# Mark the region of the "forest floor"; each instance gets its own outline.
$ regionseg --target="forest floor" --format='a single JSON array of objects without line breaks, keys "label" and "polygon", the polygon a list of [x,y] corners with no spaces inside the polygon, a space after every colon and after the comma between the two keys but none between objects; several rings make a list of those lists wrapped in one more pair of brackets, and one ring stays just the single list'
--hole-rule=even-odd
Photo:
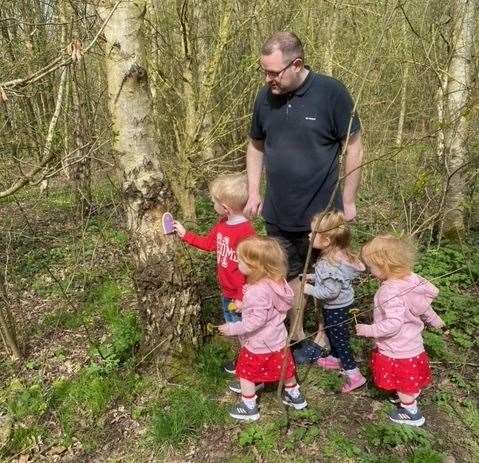
[{"label": "forest floor", "polygon": [[[87,220],[79,220],[72,210],[70,193],[61,188],[53,189],[47,198],[22,194],[1,203],[1,264],[6,268],[9,303],[15,319],[18,336],[25,358],[15,363],[0,349],[0,460],[15,462],[156,462],[365,462],[390,463],[479,462],[479,369],[477,336],[479,325],[478,281],[479,269],[477,238],[459,246],[446,243],[423,251],[417,271],[433,280],[442,291],[435,307],[448,324],[450,334],[447,338],[431,331],[425,334],[426,345],[432,359],[434,383],[421,397],[421,406],[427,423],[420,429],[394,425],[387,420],[388,404],[370,382],[357,393],[341,395],[341,376],[312,367],[299,367],[299,380],[310,407],[301,412],[285,411],[278,401],[274,387],[261,394],[261,420],[248,425],[231,420],[227,412],[237,397],[226,388],[231,378],[221,370],[222,361],[231,356],[235,346],[218,337],[207,337],[193,360],[178,359],[169,378],[161,376],[150,359],[145,361],[135,350],[143,333],[135,309],[135,299],[128,253],[128,238],[124,230],[116,193],[109,186],[95,191],[96,210]],[[219,321],[213,257],[190,251],[204,298],[203,312],[204,321]],[[362,309],[370,308],[376,283],[365,276],[357,288],[358,301]],[[370,377],[368,366],[370,342],[354,338],[354,348],[363,373]],[[199,223],[204,231],[215,218],[210,208],[199,202]],[[364,241],[369,224],[359,222],[355,236],[356,243]],[[314,332],[315,314],[311,307],[307,312],[307,329]]]}]

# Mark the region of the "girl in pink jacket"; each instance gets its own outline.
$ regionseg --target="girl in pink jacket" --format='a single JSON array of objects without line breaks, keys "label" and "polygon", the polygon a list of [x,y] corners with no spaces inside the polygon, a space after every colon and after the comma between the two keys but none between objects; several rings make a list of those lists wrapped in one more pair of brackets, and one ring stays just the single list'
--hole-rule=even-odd
[{"label": "girl in pink jacket", "polygon": [[374,381],[378,388],[397,393],[389,399],[398,406],[389,415],[390,419],[396,423],[419,426],[426,421],[417,406],[416,400],[423,388],[430,384],[431,376],[428,357],[424,349],[422,335],[425,324],[439,329],[445,324],[432,308],[431,304],[438,294],[438,289],[428,281],[412,272],[414,261],[414,251],[411,245],[404,240],[388,235],[375,238],[364,246],[361,253],[362,258],[372,274],[382,282],[374,298],[374,323],[370,325],[358,324],[356,328],[357,335],[375,338],[375,344],[371,364]]},{"label": "girl in pink jacket", "polygon": [[239,270],[246,276],[247,283],[243,297],[242,317],[241,321],[220,325],[219,330],[223,335],[240,337],[241,348],[236,365],[236,373],[240,382],[241,401],[229,412],[232,417],[241,420],[253,421],[259,418],[256,393],[259,385],[266,382],[277,382],[284,379],[283,403],[296,409],[303,409],[307,404],[300,391],[295,378],[295,367],[290,350],[287,346],[287,332],[284,322],[287,312],[291,308],[293,300],[293,292],[286,280],[286,260],[283,250],[274,239],[263,237],[252,237],[241,242],[237,249]]}]

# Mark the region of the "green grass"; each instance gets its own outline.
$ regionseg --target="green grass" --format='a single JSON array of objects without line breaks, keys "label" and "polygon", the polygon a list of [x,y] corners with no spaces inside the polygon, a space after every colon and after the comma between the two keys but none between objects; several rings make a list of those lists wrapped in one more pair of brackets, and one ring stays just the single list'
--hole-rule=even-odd
[{"label": "green grass", "polygon": [[79,375],[69,380],[60,380],[53,385],[52,398],[52,406],[56,413],[64,434],[64,438],[68,440],[74,436],[81,440],[81,436],[84,431],[97,429],[99,419],[114,401],[121,400],[123,404],[135,390],[135,385],[138,379],[133,373],[126,370],[122,371],[117,371],[104,375],[97,371],[85,368]]},{"label": "green grass", "polygon": [[49,433],[46,427],[42,422],[49,408],[50,400],[50,395],[47,387],[41,382],[32,382],[28,384],[24,383],[17,379],[13,379],[7,386],[0,390],[0,413],[3,409],[10,422],[10,426],[9,438],[4,448],[0,448],[0,456],[18,452],[25,448],[29,448],[35,445],[40,438],[46,439]]},{"label": "green grass", "polygon": [[277,449],[280,444],[281,426],[276,423],[267,422],[265,423],[256,423],[246,426],[244,430],[239,434],[237,442],[241,448],[256,447],[263,457],[268,457]]},{"label": "green grass", "polygon": [[337,457],[338,459],[345,458],[356,458],[360,456],[363,452],[361,448],[356,444],[347,438],[346,436],[342,435],[336,431],[334,431],[329,435],[327,439],[327,443],[324,449],[325,456],[332,457]]},{"label": "green grass", "polygon": [[377,423],[377,424],[367,425],[363,433],[368,443],[373,447],[383,449],[395,449],[402,446],[415,447],[429,447],[429,446],[433,440],[431,435],[423,429],[405,426],[398,426],[391,423],[386,424]]},{"label": "green grass", "polygon": [[151,415],[150,436],[151,440],[155,445],[160,446],[166,444],[177,445],[183,443],[189,437],[198,436],[205,426],[209,426],[222,424],[226,418],[226,412],[223,407],[219,406],[216,401],[207,397],[199,390],[187,387],[176,387],[165,392],[166,397],[153,408]]},{"label": "green grass", "polygon": [[195,376],[197,379],[197,386],[206,392],[211,391],[217,391],[225,388],[226,380],[228,377],[227,373],[224,371],[223,366],[224,361],[233,357],[230,346],[223,343],[208,343],[203,346],[199,350],[195,364]]}]

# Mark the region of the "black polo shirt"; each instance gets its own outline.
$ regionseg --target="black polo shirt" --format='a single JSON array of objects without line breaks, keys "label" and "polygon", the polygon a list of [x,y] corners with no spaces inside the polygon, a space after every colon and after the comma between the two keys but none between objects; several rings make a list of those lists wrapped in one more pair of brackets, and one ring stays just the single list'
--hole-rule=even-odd
[{"label": "black polo shirt", "polygon": [[[251,138],[257,140],[264,140],[264,163],[266,175],[266,191],[263,210],[263,215],[266,222],[271,223],[286,231],[302,231],[309,230],[312,216],[326,208],[338,178],[338,161],[341,148],[341,141],[346,137],[354,105],[351,96],[343,84],[336,79],[310,71],[302,85],[293,92],[282,95],[273,95],[268,87],[262,88],[256,97],[250,134]],[[354,113],[350,134],[357,132],[361,128],[358,116]],[[341,195],[338,189],[333,205],[337,208],[342,209]]]}]

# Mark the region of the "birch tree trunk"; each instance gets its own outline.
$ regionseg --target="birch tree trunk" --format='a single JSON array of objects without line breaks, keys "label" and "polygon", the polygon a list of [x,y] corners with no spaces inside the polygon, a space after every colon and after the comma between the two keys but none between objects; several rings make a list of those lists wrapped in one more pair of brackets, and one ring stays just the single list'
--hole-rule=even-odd
[{"label": "birch tree trunk", "polygon": [[182,260],[179,255],[181,249],[175,236],[164,236],[161,230],[161,217],[171,204],[171,194],[158,161],[159,151],[155,138],[143,42],[142,27],[145,9],[145,1],[123,2],[102,1],[98,11],[103,20],[107,19],[113,8],[117,7],[104,29],[106,40],[105,51],[110,110],[115,134],[114,146],[124,177],[123,190],[125,198],[127,224],[130,231],[139,308],[145,323],[146,334],[144,347],[151,348],[164,359],[171,358],[171,354],[182,350],[184,346],[196,346],[199,342],[198,330],[199,300],[191,282],[179,266]]},{"label": "birch tree trunk", "polygon": [[443,77],[442,77],[438,87],[436,96],[437,100],[437,115],[438,119],[437,142],[437,156],[441,164],[445,162],[444,158],[445,144],[445,131],[444,127],[445,119],[445,105],[446,107],[445,97],[448,81],[448,74],[444,73]]},{"label": "birch tree trunk", "polygon": [[327,42],[324,55],[324,73],[329,76],[333,76],[333,59],[335,50],[336,42],[336,37],[337,33],[339,12],[337,3],[335,2],[333,6],[332,18],[330,24],[328,28],[328,35]]},{"label": "birch tree trunk", "polygon": [[403,42],[401,47],[404,53],[403,74],[401,84],[401,90],[400,111],[398,120],[398,124],[396,138],[396,146],[401,146],[403,137],[404,122],[405,118],[407,103],[407,88],[409,72],[409,61],[407,41],[406,27],[406,23],[403,17],[402,25],[402,38]]},{"label": "birch tree trunk", "polygon": [[446,182],[445,199],[444,203],[445,209],[442,228],[444,236],[454,237],[461,234],[464,230],[465,188],[465,175],[467,131],[466,108],[470,100],[470,83],[472,50],[474,42],[475,12],[475,0],[454,0],[454,17],[457,21],[452,28],[452,54],[449,66],[449,76],[447,90],[447,109],[448,125],[445,152]]}]

